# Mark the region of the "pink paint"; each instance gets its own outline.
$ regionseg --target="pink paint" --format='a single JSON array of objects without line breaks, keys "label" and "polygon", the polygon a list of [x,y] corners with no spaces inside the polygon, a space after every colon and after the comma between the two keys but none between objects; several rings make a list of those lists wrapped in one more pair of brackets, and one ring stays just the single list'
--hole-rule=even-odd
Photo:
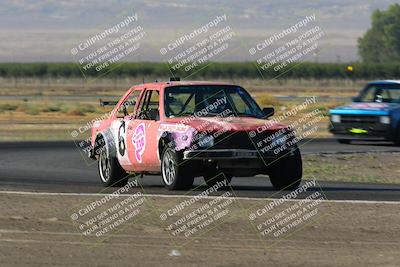
[{"label": "pink paint", "polygon": [[368,109],[379,109],[377,110],[383,109],[388,107],[388,105],[384,103],[354,103],[350,105],[351,108]]}]

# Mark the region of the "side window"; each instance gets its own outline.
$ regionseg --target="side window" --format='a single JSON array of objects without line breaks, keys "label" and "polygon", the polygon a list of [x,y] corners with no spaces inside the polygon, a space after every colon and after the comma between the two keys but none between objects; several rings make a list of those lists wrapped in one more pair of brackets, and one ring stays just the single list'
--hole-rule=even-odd
[{"label": "side window", "polygon": [[118,111],[118,117],[121,118],[122,118],[127,115],[135,115],[134,113],[134,109],[136,102],[137,102],[141,92],[141,90],[136,90],[132,92],[121,106]]},{"label": "side window", "polygon": [[131,95],[128,97],[126,101],[127,105],[126,104],[127,108],[128,114],[133,116],[135,115],[134,112],[135,105],[139,99],[140,93],[143,91],[139,90],[134,90]]},{"label": "side window", "polygon": [[233,107],[235,107],[236,111],[240,114],[252,114],[252,112],[249,108],[249,107],[239,94],[233,93],[229,95]]},{"label": "side window", "polygon": [[170,117],[187,114],[193,114],[195,111],[195,105],[196,107],[194,93],[176,93],[170,92],[166,97],[166,115]]},{"label": "side window", "polygon": [[144,95],[143,100],[141,104],[139,116],[139,119],[148,120],[159,120],[159,91],[155,90],[147,90]]},{"label": "side window", "polygon": [[376,88],[374,87],[370,87],[364,94],[363,99],[364,97],[364,102],[375,102],[376,96]]}]

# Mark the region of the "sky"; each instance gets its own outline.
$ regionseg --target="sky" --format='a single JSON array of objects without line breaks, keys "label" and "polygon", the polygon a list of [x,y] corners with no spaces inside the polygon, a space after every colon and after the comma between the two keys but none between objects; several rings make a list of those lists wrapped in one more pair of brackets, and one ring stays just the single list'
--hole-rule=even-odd
[{"label": "sky", "polygon": [[[140,26],[145,33],[137,53],[123,59],[127,61],[162,61],[167,60],[159,50],[183,35],[190,33],[219,16],[226,15],[227,19],[221,27],[229,27],[235,36],[229,42],[229,48],[221,56],[212,59],[218,61],[237,61],[254,60],[249,52],[250,48],[255,46],[264,40],[294,25],[308,16],[315,14],[316,19],[313,23],[323,31],[324,35],[318,42],[318,49],[300,60],[324,62],[345,62],[358,60],[357,47],[357,40],[370,26],[370,15],[376,9],[384,9],[394,2],[386,0],[375,1],[365,0],[325,0],[321,1],[269,0],[260,1],[256,0],[244,1],[233,0],[213,1],[208,0],[198,1],[187,0],[177,1],[168,1],[154,0],[150,1],[92,0],[60,0],[56,1],[46,0],[22,0],[8,1],[0,0],[0,62],[71,61],[78,60],[70,53],[72,49],[89,38],[123,21],[127,16],[137,14],[138,20],[128,27]],[[126,28],[102,41],[107,43],[132,28]],[[191,39],[185,45],[194,44],[199,40]],[[209,31],[208,35],[221,29],[217,27]],[[288,36],[286,40],[281,39],[282,43],[292,38]]]}]

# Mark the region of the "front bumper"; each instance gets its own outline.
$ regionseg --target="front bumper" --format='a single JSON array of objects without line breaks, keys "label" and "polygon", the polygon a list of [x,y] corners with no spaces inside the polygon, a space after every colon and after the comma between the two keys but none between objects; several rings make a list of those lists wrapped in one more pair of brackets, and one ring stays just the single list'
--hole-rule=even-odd
[{"label": "front bumper", "polygon": [[258,150],[240,149],[217,149],[195,150],[188,150],[183,152],[183,156],[184,160],[194,160],[198,159],[205,160],[221,160],[244,159],[274,159],[294,155],[294,151],[298,148],[291,148],[282,151],[279,153],[274,153],[272,150],[266,153],[262,153]]},{"label": "front bumper", "polygon": [[[376,123],[331,123],[332,125],[330,132],[335,135],[336,138],[341,139],[364,140],[377,140],[375,141],[383,140],[381,141],[388,140],[393,140],[394,136],[394,132],[390,125],[386,124]],[[360,130],[362,130],[358,133],[354,133]]]}]

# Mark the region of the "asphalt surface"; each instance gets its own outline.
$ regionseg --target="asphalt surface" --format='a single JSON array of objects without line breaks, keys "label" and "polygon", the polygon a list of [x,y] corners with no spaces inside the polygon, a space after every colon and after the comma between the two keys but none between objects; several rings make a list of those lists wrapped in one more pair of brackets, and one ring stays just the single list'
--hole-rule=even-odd
[{"label": "asphalt surface", "polygon": [[[0,143],[0,191],[23,191],[46,192],[85,193],[113,192],[113,189],[105,189],[101,186],[98,176],[96,162],[83,156],[72,142],[25,142],[13,143]],[[389,201],[400,201],[400,185],[361,184],[332,182],[320,182],[319,186],[314,187],[310,190],[322,190],[327,199],[338,200],[366,200]],[[308,141],[301,147],[302,154],[329,153],[351,153],[380,152],[400,152],[400,148],[384,143],[377,144],[365,143],[360,143],[349,145],[342,145],[331,139],[306,140]],[[284,192],[280,194],[273,190],[267,176],[258,176],[256,177],[234,178],[231,184],[231,188],[236,196],[243,197],[253,197],[260,198],[281,196]],[[164,188],[160,176],[144,176],[140,181],[143,192],[151,194],[186,194],[189,192],[179,191],[169,191]],[[201,186],[188,194],[197,194],[206,188]],[[195,181],[195,186],[204,182],[198,177]],[[133,188],[132,192],[139,189]]]}]

